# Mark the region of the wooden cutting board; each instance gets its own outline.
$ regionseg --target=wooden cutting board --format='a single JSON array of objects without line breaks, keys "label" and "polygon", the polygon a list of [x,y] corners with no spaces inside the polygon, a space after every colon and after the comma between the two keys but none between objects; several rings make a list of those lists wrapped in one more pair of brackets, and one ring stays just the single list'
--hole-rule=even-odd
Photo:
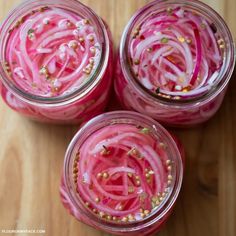
[{"label": "wooden cutting board", "polygon": [[[4,235],[1,230],[44,229],[47,236],[92,236],[107,235],[76,221],[63,207],[60,202],[58,190],[64,155],[67,146],[78,128],[47,125],[33,122],[21,117],[9,109],[1,100],[0,105],[0,235]],[[236,230],[236,105],[236,74],[234,76],[222,108],[211,121],[196,128],[185,130],[173,130],[181,139],[186,149],[187,161],[183,188],[174,212],[160,236],[236,236]],[[116,46],[117,46],[124,27],[133,13],[149,1],[141,0],[83,0],[82,2],[93,8],[97,14],[103,17],[111,28]],[[204,0],[222,15],[228,23],[236,38],[236,0]],[[5,17],[11,8],[21,1],[19,0],[0,0],[0,16],[1,20]],[[8,234],[12,235],[28,235],[26,234]]]}]

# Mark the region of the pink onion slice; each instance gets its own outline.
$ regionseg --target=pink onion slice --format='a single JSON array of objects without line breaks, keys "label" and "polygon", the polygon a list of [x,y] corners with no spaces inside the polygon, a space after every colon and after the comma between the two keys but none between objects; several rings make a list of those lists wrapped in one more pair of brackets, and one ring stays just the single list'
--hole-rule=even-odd
[{"label": "pink onion slice", "polygon": [[211,23],[204,17],[182,7],[177,7],[173,9],[168,8],[167,10],[154,14],[147,18],[135,28],[129,43],[129,56],[131,59],[131,67],[136,77],[146,89],[160,96],[171,99],[184,99],[199,96],[209,91],[217,79],[210,79],[219,71],[223,61],[224,40],[220,37],[219,32],[214,32],[211,28]]},{"label": "pink onion slice", "polygon": [[130,124],[116,124],[104,127],[89,136],[80,147],[74,166],[75,182],[77,192],[84,203],[92,212],[105,219],[116,221],[130,222],[142,219],[148,216],[155,211],[168,194],[170,184],[173,179],[171,169],[172,162],[168,159],[166,146],[154,136],[150,128],[141,127]]},{"label": "pink onion slice", "polygon": [[[85,19],[79,15],[73,12],[55,7],[47,7],[36,9],[31,13],[22,17],[20,22],[13,26],[10,32],[6,48],[6,63],[10,68],[9,75],[12,81],[23,90],[28,93],[44,97],[51,97],[60,96],[71,92],[78,88],[89,79],[96,69],[100,61],[101,51],[101,47],[96,30],[89,19]],[[18,73],[13,73],[17,67]]]}]

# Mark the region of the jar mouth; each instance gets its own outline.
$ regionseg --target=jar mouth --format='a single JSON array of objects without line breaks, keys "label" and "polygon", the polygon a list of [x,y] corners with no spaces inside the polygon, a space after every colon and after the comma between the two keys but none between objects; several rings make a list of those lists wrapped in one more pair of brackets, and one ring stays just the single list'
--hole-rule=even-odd
[{"label": "jar mouth", "polygon": [[[174,140],[168,132],[157,122],[145,116],[135,112],[121,111],[116,111],[103,114],[94,118],[87,123],[80,129],[71,142],[66,152],[64,166],[64,179],[68,194],[71,201],[81,213],[89,219],[93,221],[93,224],[104,229],[105,228],[119,232],[126,232],[129,230],[137,230],[141,227],[148,227],[164,217],[167,214],[174,204],[177,198],[181,188],[183,176],[183,166],[180,152]],[[174,180],[170,191],[161,204],[147,217],[140,221],[123,223],[121,222],[110,222],[99,218],[98,216],[87,210],[83,201],[76,192],[76,188],[73,179],[73,167],[74,161],[78,152],[78,147],[80,147],[87,138],[95,132],[108,125],[123,124],[135,124],[139,125],[139,123],[146,127],[148,126],[153,128],[157,136],[162,138],[169,148],[171,157],[169,158],[175,162],[173,180]],[[90,133],[86,136],[86,132]]]},{"label": "jar mouth", "polygon": [[[227,25],[224,20],[217,12],[207,5],[197,0],[192,1],[188,2],[181,0],[177,2],[174,0],[155,0],[142,8],[136,12],[127,25],[122,36],[120,47],[120,58],[121,68],[125,78],[136,90],[141,96],[145,95],[150,101],[160,103],[164,105],[173,106],[178,106],[196,104],[200,102],[207,101],[218,95],[227,85],[232,75],[234,69],[235,63],[235,47],[232,35]],[[199,14],[203,15],[205,19],[209,20],[209,22],[213,22],[220,34],[226,36],[222,38],[224,38],[226,46],[224,54],[222,55],[223,63],[221,66],[219,73],[212,86],[207,92],[194,96],[185,97],[184,99],[175,99],[173,94],[173,98],[162,96],[146,88],[136,76],[132,68],[132,60],[130,59],[129,50],[130,42],[132,38],[132,32],[142,23],[149,17],[153,14],[169,9],[173,9],[180,6],[188,9],[193,10]]]},{"label": "jar mouth", "polygon": [[[0,57],[0,73],[3,84],[16,96],[20,99],[26,102],[33,104],[47,104],[48,106],[63,105],[69,104],[83,97],[93,89],[94,89],[101,80],[105,72],[109,57],[110,50],[109,37],[104,23],[101,18],[97,16],[95,12],[83,4],[78,1],[74,0],[66,0],[68,1],[59,0],[55,1],[51,0],[44,0],[40,1],[34,0],[26,0],[11,11],[3,22],[1,26],[0,35],[1,52]],[[8,33],[14,23],[21,17],[27,15],[31,11],[42,7],[54,7],[69,11],[76,14],[88,19],[92,22],[95,27],[99,39],[99,43],[101,47],[101,53],[99,62],[95,70],[86,81],[75,90],[69,93],[53,97],[44,97],[29,93],[18,86],[11,79],[4,67],[6,48],[8,37]]]}]

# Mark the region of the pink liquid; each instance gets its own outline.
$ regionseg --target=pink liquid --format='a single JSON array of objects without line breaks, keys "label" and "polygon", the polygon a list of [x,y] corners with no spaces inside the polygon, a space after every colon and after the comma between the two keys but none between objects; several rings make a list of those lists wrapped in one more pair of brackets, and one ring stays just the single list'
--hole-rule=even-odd
[{"label": "pink liquid", "polygon": [[[153,136],[150,129],[129,124],[117,124],[110,126],[104,127],[90,136],[82,145],[78,151],[73,166],[73,176],[75,188],[77,189],[77,196],[86,208],[99,219],[104,221],[123,225],[140,222],[148,218],[156,212],[167,199],[171,192],[171,185],[175,178],[172,174],[174,162],[168,158],[167,150],[167,146]],[[64,182],[63,178],[60,191],[63,204],[70,212],[74,216],[79,220],[94,227],[98,228],[91,219],[87,217],[74,206],[69,197]],[[150,228],[129,234],[134,235],[147,235],[160,229],[167,219],[172,210],[170,210],[165,216]]]},{"label": "pink liquid", "polygon": [[[29,94],[47,98],[59,98],[71,94],[79,89],[91,80],[91,76],[95,73],[101,60],[102,46],[96,28],[89,19],[85,19],[79,15],[69,11],[54,7],[45,7],[34,11],[30,14],[23,17],[20,24],[13,27],[10,31],[6,49],[6,69],[10,78],[15,85],[24,92]],[[4,86],[2,89],[2,94],[3,98],[8,105],[15,110],[29,117],[45,121],[75,123],[82,122],[89,119],[103,110],[106,104],[111,83],[111,71],[110,66],[112,62],[112,55],[110,55],[108,63],[104,71],[103,77],[97,86],[80,99],[67,105],[48,107],[28,103],[17,97]]]},{"label": "pink liquid", "polygon": [[[181,7],[177,7],[173,9],[169,8],[161,12],[154,14],[147,18],[136,27],[132,32],[128,52],[130,60],[130,69],[138,84],[152,95],[153,99],[144,94],[142,95],[133,88],[133,85],[127,83],[120,64],[120,60],[118,60],[116,76],[116,94],[124,106],[129,109],[133,109],[150,116],[166,124],[172,125],[183,126],[197,124],[205,121],[214,115],[221,105],[226,89],[221,92],[218,96],[201,102],[198,104],[190,104],[179,106],[177,102],[184,103],[185,101],[203,96],[211,90],[220,79],[219,75],[223,64],[223,55],[225,48],[225,42],[217,30],[215,24],[209,22],[201,15]],[[173,105],[168,105],[158,102],[157,97],[164,99],[171,104],[173,100]]]}]

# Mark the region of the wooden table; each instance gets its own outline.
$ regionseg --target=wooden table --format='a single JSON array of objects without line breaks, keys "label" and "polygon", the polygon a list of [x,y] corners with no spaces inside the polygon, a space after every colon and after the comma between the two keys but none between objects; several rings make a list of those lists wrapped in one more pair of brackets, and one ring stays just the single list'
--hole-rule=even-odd
[{"label": "wooden table", "polygon": [[[58,189],[65,151],[71,139],[78,129],[77,127],[61,127],[36,123],[23,118],[12,111],[1,101],[0,106],[0,236],[3,229],[44,229],[47,236],[86,236],[107,235],[78,222],[63,208],[59,198]],[[179,136],[186,148],[187,158],[186,172],[182,191],[173,215],[160,235],[165,236],[217,236],[236,236],[236,131],[235,127],[236,121],[236,95],[235,90],[236,86],[235,75],[222,107],[215,117],[209,122],[193,129],[173,131]],[[133,13],[148,1],[142,0],[83,0],[82,2],[90,6],[109,23],[116,45],[118,44],[123,28]],[[236,0],[204,0],[224,16],[232,30],[235,38],[236,34]],[[14,5],[21,0],[0,0],[0,15],[2,19]]]}]

